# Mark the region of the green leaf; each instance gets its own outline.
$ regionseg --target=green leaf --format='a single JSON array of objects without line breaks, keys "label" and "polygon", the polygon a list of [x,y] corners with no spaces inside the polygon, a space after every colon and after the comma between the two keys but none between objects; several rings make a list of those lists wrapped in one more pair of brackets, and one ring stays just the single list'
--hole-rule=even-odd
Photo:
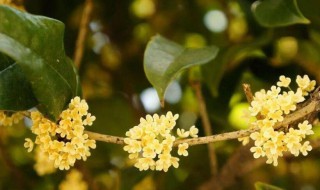
[{"label": "green leaf", "polygon": [[[70,59],[65,54],[63,43],[64,24],[59,21],[45,17],[33,15],[5,6],[0,6],[0,52],[8,56],[14,60],[20,68],[27,80],[31,85],[33,93],[39,103],[38,107],[42,113],[51,119],[56,120],[71,98],[79,94],[79,80],[75,69]],[[8,98],[11,95],[7,93]],[[5,107],[0,107],[1,110]]]},{"label": "green leaf", "polygon": [[300,11],[296,0],[258,0],[252,4],[252,8],[254,15],[256,19],[262,26],[269,27],[275,27],[286,26],[294,24],[309,24],[310,22],[307,18],[306,19]]},{"label": "green leaf", "polygon": [[4,110],[16,111],[28,109],[38,104],[36,99],[32,91],[30,83],[27,80],[20,68],[14,61],[9,58],[5,56],[0,54],[0,101],[0,107]]},{"label": "green leaf", "polygon": [[214,46],[196,49],[186,48],[159,35],[155,35],[148,44],[144,56],[144,69],[147,77],[149,81],[157,91],[159,97],[161,102],[163,103],[164,95],[167,87],[172,80],[183,70],[193,66],[204,64],[210,61],[215,58],[218,52],[218,48]]},{"label": "green leaf", "polygon": [[268,184],[260,182],[256,182],[255,185],[255,189],[258,190],[283,190],[282,188],[278,187]]},{"label": "green leaf", "polygon": [[240,65],[243,60],[254,57],[264,57],[265,55],[261,52],[260,47],[265,44],[269,41],[271,37],[271,33],[269,32],[261,38],[257,38],[255,41],[226,47],[221,49],[218,56],[214,60],[208,64],[204,65],[201,69],[206,83],[210,90],[212,95],[216,97],[219,95],[218,89],[222,78],[225,74],[227,70],[227,66],[230,69],[235,68]]}]

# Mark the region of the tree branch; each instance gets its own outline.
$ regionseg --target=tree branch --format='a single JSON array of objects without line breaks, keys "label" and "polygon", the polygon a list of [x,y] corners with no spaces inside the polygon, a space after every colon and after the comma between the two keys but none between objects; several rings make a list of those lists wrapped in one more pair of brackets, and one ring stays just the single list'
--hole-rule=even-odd
[{"label": "tree branch", "polygon": [[[319,90],[316,90],[311,96],[310,100],[306,102],[306,104],[299,109],[292,113],[286,116],[283,121],[275,124],[274,129],[278,129],[282,127],[286,127],[298,121],[300,121],[312,114],[319,112],[320,108],[320,97]],[[174,146],[177,146],[182,143],[188,143],[190,147],[193,145],[206,144],[221,141],[235,139],[242,137],[248,136],[252,133],[259,130],[258,128],[253,128],[249,129],[230,132],[214,135],[203,137],[183,139],[179,139],[174,142]],[[124,138],[115,136],[101,134],[88,131],[84,132],[89,135],[89,138],[99,141],[103,141],[109,143],[124,144]]]},{"label": "tree branch", "polygon": [[79,69],[83,55],[84,50],[84,46],[87,33],[88,29],[88,25],[90,20],[93,8],[93,0],[86,0],[83,13],[81,20],[80,27],[76,43],[76,48],[74,56],[74,63],[77,69],[78,67]]},{"label": "tree branch", "polygon": [[[201,84],[199,81],[195,81],[190,83],[195,92],[199,106],[199,111],[203,126],[205,133],[206,136],[212,136],[212,128],[207,112],[205,101],[202,94]],[[217,169],[218,167],[214,144],[208,143],[208,151],[210,163],[211,173],[214,177],[217,173]],[[175,143],[176,145],[178,144],[176,143]],[[189,143],[188,143],[189,145],[191,144]]]},{"label": "tree branch", "polygon": [[[249,172],[265,163],[266,158],[254,159],[251,152],[249,150],[253,143],[244,146],[239,147],[222,168],[220,174],[215,178],[211,177],[210,180],[202,184],[199,188],[201,190],[209,189],[213,189],[220,190],[231,186],[238,181],[237,179]],[[314,115],[319,112],[319,102],[320,98],[319,89],[318,87],[311,95],[309,100],[299,106],[298,110],[289,115],[285,117],[284,121],[276,124],[275,128],[277,129],[282,127],[286,127],[306,118],[310,121],[312,121],[315,119]],[[251,102],[253,98],[250,87],[249,85],[244,84],[243,87],[246,96],[249,103]],[[320,146],[320,140],[316,141],[312,141],[310,145],[314,148]],[[292,154],[286,154],[283,156],[292,156]],[[256,116],[261,118],[261,116]]]}]

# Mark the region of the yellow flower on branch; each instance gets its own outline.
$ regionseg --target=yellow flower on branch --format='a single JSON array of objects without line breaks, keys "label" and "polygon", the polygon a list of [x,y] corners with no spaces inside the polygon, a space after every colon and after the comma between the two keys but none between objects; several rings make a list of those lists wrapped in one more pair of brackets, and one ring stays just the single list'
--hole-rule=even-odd
[{"label": "yellow flower on branch", "polygon": [[[135,159],[135,163],[134,166],[138,168],[140,171],[149,169],[161,171],[162,170],[166,172],[172,166],[176,168],[179,166],[179,158],[172,156],[171,152],[172,152],[174,142],[177,138],[171,133],[174,127],[178,118],[178,114],[173,115],[170,111],[165,115],[160,116],[157,114],[152,115],[147,115],[146,118],[140,118],[140,124],[130,129],[126,134],[127,138],[124,139],[125,144],[124,150],[129,153],[129,159]],[[193,125],[188,132],[183,129],[177,129],[177,134],[179,138],[185,138],[189,136],[189,135],[196,138],[199,130]],[[188,146],[187,142],[179,145],[178,152],[179,155],[187,156],[188,154],[187,150]]]},{"label": "yellow flower on branch", "polygon": [[[78,97],[74,97],[71,101],[68,108],[61,113],[59,123],[55,123],[47,119],[38,111],[31,112],[31,119],[33,123],[31,129],[36,136],[35,143],[43,154],[48,156],[48,159],[54,163],[54,167],[58,168],[61,170],[67,170],[74,165],[76,160],[86,160],[91,155],[90,150],[96,148],[95,140],[89,139],[87,134],[84,134],[84,126],[91,126],[96,117],[88,113],[88,105],[85,100],[82,100]],[[32,141],[30,139],[26,139],[25,147],[30,150]]]},{"label": "yellow flower on branch", "polygon": [[[281,122],[286,115],[296,110],[297,104],[302,102],[305,100],[305,96],[314,89],[316,84],[314,80],[310,80],[306,74],[303,78],[298,75],[296,81],[298,87],[296,92],[292,91],[289,86],[291,79],[284,76],[280,76],[277,86],[272,86],[270,90],[267,91],[263,90],[256,92],[250,107],[251,116],[255,116],[260,115],[260,118],[250,124],[260,129],[258,132],[251,133],[250,137],[254,142],[255,146],[249,150],[254,153],[254,158],[267,157],[267,163],[276,166],[278,165],[278,157],[283,156],[283,152],[289,152],[295,156],[298,156],[301,152],[305,157],[312,148],[308,141],[303,142],[303,140],[308,135],[313,134],[312,127],[307,120],[298,123],[297,126],[290,126],[290,128],[284,131],[277,131],[274,127],[277,122]],[[289,91],[281,91],[280,87],[288,87]],[[245,139],[243,138],[238,139],[243,141]]]}]

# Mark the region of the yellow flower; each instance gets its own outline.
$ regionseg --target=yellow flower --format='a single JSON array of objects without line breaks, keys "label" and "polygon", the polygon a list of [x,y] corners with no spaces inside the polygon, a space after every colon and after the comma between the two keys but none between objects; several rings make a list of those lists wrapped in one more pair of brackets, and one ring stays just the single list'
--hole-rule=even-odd
[{"label": "yellow flower", "polygon": [[303,76],[303,79],[299,74],[296,79],[296,82],[301,89],[304,95],[306,95],[315,88],[316,82],[314,80],[310,81],[309,77],[306,75]]},{"label": "yellow flower", "polygon": [[309,135],[314,134],[313,130],[312,129],[312,125],[307,122],[309,121],[306,120],[302,123],[300,123],[299,122],[298,127],[300,130],[300,132],[304,139],[305,135]]},{"label": "yellow flower", "polygon": [[254,158],[257,158],[265,156],[265,152],[263,151],[262,147],[256,146],[258,147],[254,147],[250,148],[250,151],[254,153]]},{"label": "yellow flower", "polygon": [[292,80],[288,77],[283,76],[285,75],[281,75],[279,78],[279,82],[277,82],[277,86],[282,87],[288,87],[290,85],[291,81]]},{"label": "yellow flower", "polygon": [[182,143],[184,144],[179,144],[178,147],[178,155],[188,156],[188,151],[187,150],[189,146],[187,143]]},{"label": "yellow flower", "polygon": [[[129,153],[129,159],[136,159],[134,166],[138,168],[140,171],[149,169],[154,170],[154,169],[159,171],[161,170],[166,172],[171,166],[175,167],[179,167],[179,159],[171,155],[173,145],[176,137],[172,135],[172,130],[176,124],[176,120],[180,117],[177,114],[173,115],[170,111],[165,115],[160,116],[156,114],[152,116],[148,115],[144,118],[140,118],[140,124],[132,128],[126,132],[127,139],[126,137],[124,140],[125,145],[123,149]],[[198,130],[194,126],[190,128],[190,131],[186,131],[182,129],[178,129],[177,133],[179,136],[184,138],[189,136],[191,132],[193,137],[197,136]],[[188,144],[185,143],[181,145],[178,145],[183,147],[178,149],[178,155],[180,151],[185,157],[189,153],[187,152]]]},{"label": "yellow flower", "polygon": [[[305,143],[302,142],[305,137],[314,133],[311,124],[309,124],[307,120],[297,124],[299,126],[290,126],[289,130],[285,132],[275,130],[274,126],[277,122],[281,122],[286,115],[297,109],[297,103],[304,102],[306,96],[315,86],[315,81],[310,81],[309,77],[306,75],[302,78],[301,76],[297,76],[296,81],[298,85],[296,92],[290,90],[281,92],[280,87],[273,86],[266,93],[264,89],[256,92],[250,107],[249,110],[252,116],[256,116],[259,114],[265,118],[257,120],[250,124],[260,129],[260,130],[249,135],[254,142],[255,146],[250,149],[255,158],[262,157],[267,157],[267,163],[275,166],[279,164],[277,158],[283,156],[283,152],[289,152],[297,157],[301,153],[306,156],[308,150],[309,152],[312,148],[307,140]],[[284,76],[280,76],[277,86],[288,87],[291,81],[291,79]],[[238,140],[248,140],[244,138],[240,139]]]},{"label": "yellow flower", "polygon": [[33,141],[29,138],[26,138],[25,141],[27,142],[24,143],[24,147],[27,148],[27,151],[30,152],[33,150],[34,145]]},{"label": "yellow flower", "polygon": [[186,131],[183,129],[178,128],[177,131],[177,135],[181,138],[187,138],[189,136],[190,132],[188,131]]},{"label": "yellow flower", "polygon": [[305,141],[304,144],[300,147],[300,151],[305,157],[307,154],[309,153],[307,152],[312,150],[312,148],[309,141]]},{"label": "yellow flower", "polygon": [[240,137],[242,138],[238,138],[238,141],[242,142],[242,145],[245,145],[249,143],[250,139],[249,137]]},{"label": "yellow flower", "polygon": [[39,112],[31,112],[31,117],[33,124],[31,128],[33,133],[37,136],[35,142],[36,145],[40,147],[41,152],[45,155],[54,163],[54,167],[58,168],[61,170],[68,170],[72,166],[73,166],[76,160],[86,160],[89,155],[90,157],[90,148],[96,148],[96,144],[94,140],[88,139],[88,135],[84,133],[84,125],[91,125],[95,118],[94,116],[87,112],[88,106],[85,100],[81,100],[79,97],[75,97],[70,103],[68,108],[61,113],[60,118],[59,124],[54,123],[46,118]]},{"label": "yellow flower", "polygon": [[189,129],[190,135],[190,136],[195,138],[199,136],[197,135],[199,131],[199,129],[198,129],[194,126],[193,126]]}]

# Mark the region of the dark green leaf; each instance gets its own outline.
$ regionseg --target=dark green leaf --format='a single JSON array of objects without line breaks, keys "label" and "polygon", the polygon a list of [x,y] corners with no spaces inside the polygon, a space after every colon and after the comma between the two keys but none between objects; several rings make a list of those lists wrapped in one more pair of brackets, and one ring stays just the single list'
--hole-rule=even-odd
[{"label": "dark green leaf", "polygon": [[255,189],[258,190],[283,190],[283,189],[272,185],[260,182],[256,182],[255,185]]},{"label": "dark green leaf", "polygon": [[17,111],[22,110],[26,110],[37,105],[37,101],[32,91],[30,83],[27,80],[20,68],[16,63],[8,65],[8,61],[0,59],[0,63],[1,67],[6,66],[6,68],[0,71],[0,105],[1,109],[6,110]]},{"label": "dark green leaf", "polygon": [[34,94],[38,102],[40,111],[51,119],[56,120],[61,112],[72,97],[78,95],[79,91],[79,81],[73,65],[69,58],[65,56],[63,41],[64,24],[59,21],[45,17],[32,15],[6,6],[0,6],[0,52],[10,57],[18,64],[31,86]]},{"label": "dark green leaf", "polygon": [[311,22],[306,18],[303,15],[300,11],[296,0],[258,0],[252,4],[252,8],[254,15],[256,19],[262,26],[269,27],[277,27],[290,25],[295,24],[307,24]]},{"label": "dark green leaf", "polygon": [[185,48],[157,34],[148,44],[145,52],[144,59],[144,68],[147,78],[157,91],[159,97],[162,103],[166,89],[170,82],[183,70],[190,67],[207,63],[216,57],[219,48],[213,46],[204,48],[194,49]]},{"label": "dark green leaf", "polygon": [[262,38],[257,38],[255,41],[226,47],[221,50],[216,58],[208,64],[202,66],[202,71],[205,81],[209,88],[213,96],[218,96],[218,88],[220,84],[221,80],[227,69],[227,67],[231,69],[236,67],[244,60],[248,58],[257,57],[262,57],[265,55],[260,51],[260,47],[268,42],[272,36],[272,32],[268,32],[261,37]]}]

